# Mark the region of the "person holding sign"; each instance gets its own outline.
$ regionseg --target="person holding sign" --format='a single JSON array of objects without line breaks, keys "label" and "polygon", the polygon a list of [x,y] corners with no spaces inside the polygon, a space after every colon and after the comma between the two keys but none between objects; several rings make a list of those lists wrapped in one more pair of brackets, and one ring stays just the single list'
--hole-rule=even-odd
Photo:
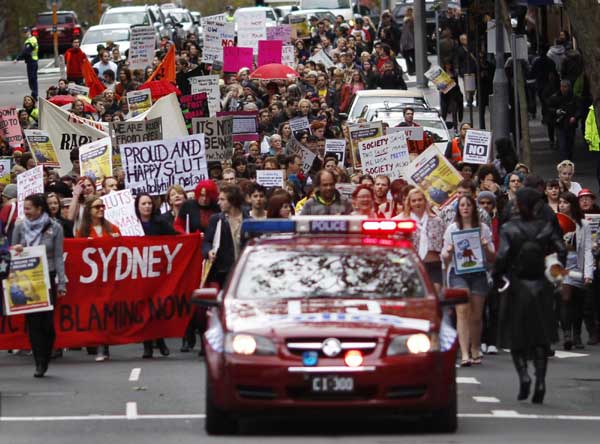
[{"label": "person holding sign", "polygon": [[[423,135],[422,140],[414,140],[410,138],[407,139],[408,150],[410,154],[420,154],[424,151],[430,146],[434,143],[434,141],[429,132],[423,131]],[[404,121],[397,125],[399,127],[421,127],[418,123],[414,121],[414,108],[410,107],[403,108],[403,113]]]},{"label": "person holding sign", "polygon": [[444,156],[454,165],[462,161],[467,131],[471,128],[471,124],[464,122],[460,127],[460,134],[449,141]]},{"label": "person holding sign", "polygon": [[[62,297],[66,295],[66,280],[63,257],[63,229],[59,224],[51,219],[46,199],[43,194],[35,194],[26,197],[23,204],[25,218],[16,224],[12,237],[12,248],[17,255],[23,252],[24,247],[40,245],[45,246],[51,287],[50,298],[54,306],[57,296]],[[43,377],[47,371],[55,339],[54,320],[54,311],[42,311],[25,315],[31,348],[34,358],[36,367],[34,377]]]},{"label": "person holding sign", "polygon": [[[469,303],[456,307],[457,321],[457,328],[461,353],[461,366],[480,365],[482,361],[481,346],[482,319],[485,298],[489,290],[485,267],[486,263],[493,263],[495,252],[491,230],[486,224],[480,223],[475,200],[471,195],[463,195],[458,200],[458,209],[454,222],[448,226],[444,234],[444,241],[442,251],[442,257],[448,270],[448,287],[463,288],[469,290]],[[453,234],[459,234],[467,230],[478,230],[478,235],[476,239],[469,239],[472,243],[476,242],[480,245],[462,244],[454,241]],[[465,265],[465,258],[484,267],[473,267],[476,271],[470,272]],[[461,275],[457,269],[460,263]],[[476,257],[481,254],[485,257]]]}]

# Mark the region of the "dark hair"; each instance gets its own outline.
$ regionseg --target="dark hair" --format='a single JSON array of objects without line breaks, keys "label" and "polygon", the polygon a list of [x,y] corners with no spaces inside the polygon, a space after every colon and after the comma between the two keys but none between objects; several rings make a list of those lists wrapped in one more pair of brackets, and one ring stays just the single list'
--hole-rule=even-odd
[{"label": "dark hair", "polygon": [[266,188],[263,186],[257,183],[253,182],[249,182],[245,190],[245,194],[250,197],[253,193],[257,192],[262,193],[266,196]]},{"label": "dark hair", "polygon": [[462,179],[457,186],[457,188],[459,187],[461,188],[468,189],[473,193],[475,193],[476,189],[476,185],[475,184],[472,180],[468,179]]},{"label": "dark hair", "polygon": [[269,201],[267,209],[267,218],[280,218],[279,214],[281,209],[285,203],[289,204],[291,208],[293,214],[293,207],[291,197],[286,191],[285,193],[277,193],[273,194]]},{"label": "dark hair", "polygon": [[225,194],[226,198],[231,205],[236,208],[240,209],[244,203],[244,197],[242,192],[239,186],[235,185],[224,185],[220,190],[221,193]]},{"label": "dark hair", "polygon": [[545,183],[544,179],[537,175],[533,174],[528,174],[525,178],[523,182],[523,186],[540,190],[541,188],[542,192],[545,187]]},{"label": "dark hair", "polygon": [[405,107],[403,110],[403,115],[405,115],[407,111],[412,111],[414,115],[414,113],[415,111],[413,107]]},{"label": "dark hair", "polygon": [[551,179],[546,182],[545,185],[546,188],[551,187],[549,188],[555,187],[560,188],[560,181],[557,179]]},{"label": "dark hair", "polygon": [[354,199],[358,197],[359,192],[363,190],[367,190],[370,194],[373,201],[373,203],[375,199],[374,192],[370,186],[362,184],[358,185],[352,193],[352,198]]},{"label": "dark hair", "polygon": [[559,199],[562,199],[566,201],[570,204],[570,209],[571,213],[570,217],[580,226],[582,225],[581,222],[584,217],[583,211],[582,211],[580,206],[579,201],[576,195],[567,191],[560,194]]},{"label": "dark hair", "polygon": [[115,79],[115,73],[113,70],[109,69],[108,69],[103,72],[103,77],[106,76],[111,80],[114,81]]},{"label": "dark hair", "polygon": [[[101,197],[95,194],[93,194],[86,197],[82,220],[78,233],[77,237],[88,237],[92,231],[92,227],[91,208],[94,202],[99,200],[102,202]],[[101,223],[103,230],[109,233],[113,233],[114,226],[105,218],[103,218]]]},{"label": "dark hair", "polygon": [[463,221],[459,209],[460,202],[466,198],[471,204],[473,209],[470,222],[473,229],[480,226],[479,218],[478,209],[475,199],[471,196],[467,195],[463,195],[457,200],[455,221],[461,231],[463,228]]},{"label": "dark hair", "polygon": [[493,176],[494,183],[500,184],[501,180],[500,176],[498,172],[494,166],[490,164],[486,164],[480,166],[477,172],[477,178],[480,185],[484,181],[486,176],[490,174],[494,175]]},{"label": "dark hair", "polygon": [[151,195],[145,192],[143,192],[136,195],[134,206],[136,215],[140,220],[141,218],[139,210],[139,203],[142,197],[149,197],[152,203],[152,210],[151,217],[155,216],[156,211],[155,204],[153,199]]},{"label": "dark hair", "polygon": [[29,201],[33,206],[37,208],[41,208],[44,213],[50,214],[49,207],[46,200],[46,196],[45,195],[40,193],[36,193],[28,196],[25,199],[25,201]]},{"label": "dark hair", "polygon": [[361,177],[360,184],[362,184],[364,180],[370,180],[374,185],[375,180],[374,179],[371,175],[366,174]]}]

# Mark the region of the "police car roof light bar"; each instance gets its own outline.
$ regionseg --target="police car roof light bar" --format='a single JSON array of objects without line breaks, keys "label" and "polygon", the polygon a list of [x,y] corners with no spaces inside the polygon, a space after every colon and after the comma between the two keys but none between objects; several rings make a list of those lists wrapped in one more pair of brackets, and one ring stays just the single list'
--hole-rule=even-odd
[{"label": "police car roof light bar", "polygon": [[275,233],[291,233],[295,232],[296,224],[294,221],[287,219],[265,219],[263,220],[247,219],[243,221],[241,230],[243,239],[247,239],[251,237],[256,237],[264,234]]}]

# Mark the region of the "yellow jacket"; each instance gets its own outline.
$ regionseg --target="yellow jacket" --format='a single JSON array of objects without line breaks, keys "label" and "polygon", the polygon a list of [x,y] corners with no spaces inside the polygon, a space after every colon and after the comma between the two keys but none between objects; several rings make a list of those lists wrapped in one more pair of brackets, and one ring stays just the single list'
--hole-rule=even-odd
[{"label": "yellow jacket", "polygon": [[600,138],[597,127],[596,122],[594,108],[592,104],[589,109],[585,124],[585,133],[584,137],[589,147],[589,151],[600,151]]}]

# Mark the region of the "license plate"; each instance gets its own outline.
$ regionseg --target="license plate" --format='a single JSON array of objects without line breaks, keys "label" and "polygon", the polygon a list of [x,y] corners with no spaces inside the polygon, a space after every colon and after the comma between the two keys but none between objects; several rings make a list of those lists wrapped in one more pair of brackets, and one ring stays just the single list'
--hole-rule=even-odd
[{"label": "license plate", "polygon": [[321,375],[311,377],[311,391],[314,393],[345,393],[354,391],[354,382],[353,377],[329,375]]}]

